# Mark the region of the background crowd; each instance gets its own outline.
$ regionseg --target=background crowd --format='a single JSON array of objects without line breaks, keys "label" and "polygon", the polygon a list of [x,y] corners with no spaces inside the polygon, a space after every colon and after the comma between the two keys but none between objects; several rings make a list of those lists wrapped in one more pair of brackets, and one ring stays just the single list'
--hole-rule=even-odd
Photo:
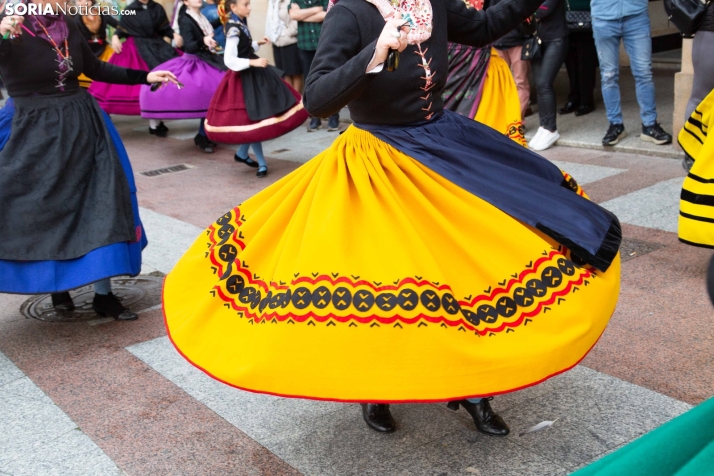
[{"label": "background crowd", "polygon": [[[661,128],[658,121],[652,67],[652,47],[647,0],[547,0],[532,18],[493,44],[494,51],[508,64],[516,88],[522,121],[533,112],[531,105],[537,105],[540,127],[528,144],[531,149],[539,151],[552,147],[560,137],[557,126],[557,115],[583,116],[595,110],[596,69],[600,68],[601,90],[609,124],[602,140],[604,146],[614,146],[627,135],[623,121],[619,81],[620,75],[620,43],[624,45],[634,79],[642,126],[640,139],[660,145],[672,143],[672,136]],[[301,93],[315,53],[329,0],[269,0],[265,28],[266,36],[271,44],[274,61],[283,78],[294,90]],[[686,119],[714,87],[714,55],[708,54],[708,48],[714,47],[714,8],[708,8],[694,36],[692,58],[695,72],[692,93],[686,108]],[[122,41],[128,36],[117,29],[118,19],[106,16],[75,18],[80,29],[98,58],[105,61],[114,53],[121,53]],[[226,38],[215,0],[202,0],[200,11],[213,27],[213,37],[220,49],[225,47]],[[555,78],[564,65],[567,71],[569,87],[566,103],[557,105],[554,87]],[[174,46],[185,51],[178,25],[178,11],[184,2],[178,0],[174,5],[172,33],[164,33]],[[151,120],[152,133],[165,136],[168,130],[160,120]],[[327,131],[339,130],[339,114],[327,117]],[[306,131],[312,132],[323,127],[322,118],[311,118]],[[203,149],[210,153],[215,143],[200,141]],[[76,5],[93,5],[97,0],[75,0]],[[482,5],[485,9],[504,0],[492,0]],[[81,76],[82,86],[89,87],[91,81]],[[114,32],[113,38],[107,38],[107,31]]]}]

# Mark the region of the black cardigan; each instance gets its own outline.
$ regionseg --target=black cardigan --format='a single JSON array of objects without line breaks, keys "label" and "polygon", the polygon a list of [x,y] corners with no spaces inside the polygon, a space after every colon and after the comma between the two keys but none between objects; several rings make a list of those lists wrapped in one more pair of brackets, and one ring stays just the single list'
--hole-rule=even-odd
[{"label": "black cardigan", "polygon": [[190,54],[194,54],[210,65],[222,70],[227,70],[222,57],[214,53],[212,53],[204,41],[204,34],[198,23],[182,9],[179,14],[178,22],[180,34],[183,39],[183,52]]},{"label": "black cardigan", "polygon": [[433,11],[433,25],[431,37],[420,45],[426,61],[430,61],[433,83],[432,88],[426,91],[425,71],[420,65],[422,61],[416,45],[409,45],[401,54],[399,68],[391,73],[385,69],[376,74],[366,74],[366,68],[373,57],[376,41],[384,27],[385,21],[375,6],[363,0],[340,0],[326,15],[316,53],[307,79],[303,102],[310,115],[326,118],[348,104],[352,120],[359,123],[399,125],[422,121],[443,110],[441,94],[448,72],[447,42],[453,42],[478,47],[486,46],[515,28],[536,10],[543,0],[506,0],[484,11],[468,8],[462,0],[431,0]]},{"label": "black cardigan", "polygon": [[136,11],[134,15],[122,14],[116,34],[121,38],[135,37],[148,38],[156,38],[165,37],[172,38],[174,33],[163,6],[151,0],[144,4],[136,0],[124,9]]},{"label": "black cardigan", "polygon": [[538,10],[535,15],[538,20],[537,29],[537,36],[544,42],[548,42],[568,37],[569,31],[567,27],[566,14],[566,0],[546,0]]},{"label": "black cardigan", "polygon": [[[24,31],[19,40],[4,39],[0,40],[0,73],[11,97],[18,97],[36,94],[57,94],[61,92],[57,87],[59,75],[57,71],[57,54],[51,44],[37,36],[33,36]],[[146,84],[147,72],[119,67],[101,61],[96,57],[79,31],[74,21],[67,19],[69,52],[73,63],[73,69],[66,78],[64,92],[72,92],[79,88],[78,77],[80,72],[97,81],[120,84]],[[30,22],[26,20],[25,27],[32,29]]]}]

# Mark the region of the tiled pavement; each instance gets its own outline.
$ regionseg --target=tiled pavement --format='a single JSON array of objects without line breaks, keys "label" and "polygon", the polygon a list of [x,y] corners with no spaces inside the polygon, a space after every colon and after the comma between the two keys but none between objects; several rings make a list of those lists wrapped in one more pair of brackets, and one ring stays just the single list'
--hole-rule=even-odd
[{"label": "tiled pavement", "polygon": [[[535,387],[496,398],[494,405],[516,431],[502,440],[478,434],[464,412],[451,413],[442,405],[398,405],[393,408],[401,429],[393,435],[379,435],[366,428],[355,405],[287,399],[239,391],[212,380],[181,359],[166,338],[160,309],[149,307],[136,322],[52,323],[26,318],[18,311],[26,296],[0,295],[0,475],[78,474],[183,475],[368,475],[539,475],[564,474],[624,444],[714,394],[712,310],[704,291],[704,272],[711,252],[682,245],[676,239],[677,198],[684,173],[677,160],[624,153],[556,147],[544,154],[583,183],[590,197],[620,215],[628,245],[619,305],[604,336],[579,367]],[[150,242],[144,254],[145,272],[167,273],[200,231],[228,209],[289,172],[326,147],[336,135],[323,131],[307,134],[302,129],[266,145],[271,175],[259,181],[251,168],[237,166],[226,148],[205,156],[192,145],[194,121],[169,122],[171,137],[165,140],[147,135],[141,119],[116,117],[135,169],[142,215]],[[193,166],[183,171],[150,178],[139,173],[180,164]],[[550,429],[519,437],[518,432],[544,420],[557,420]]]}]

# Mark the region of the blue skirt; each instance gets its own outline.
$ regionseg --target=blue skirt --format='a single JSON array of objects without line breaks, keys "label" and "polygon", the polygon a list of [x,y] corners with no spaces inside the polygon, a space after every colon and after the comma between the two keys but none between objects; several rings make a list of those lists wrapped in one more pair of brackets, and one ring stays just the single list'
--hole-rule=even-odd
[{"label": "blue skirt", "polygon": [[574,180],[568,177],[549,161],[509,139],[501,133],[461,115],[447,110],[431,121],[412,125],[394,126],[355,124],[459,186],[493,205],[509,215],[537,229],[573,251],[577,258],[603,271],[607,270],[618,252],[622,238],[620,223],[615,215],[591,201],[583,199],[576,191],[578,187]]},{"label": "blue skirt", "polygon": [[[135,276],[141,271],[141,253],[147,241],[139,216],[138,203],[136,197],[136,187],[130,162],[118,132],[107,114],[103,113],[105,126],[109,132],[119,157],[129,185],[135,226],[142,234],[137,242],[120,242],[98,248],[76,259],[53,261],[28,261],[0,260],[0,293],[30,294],[50,293],[66,291],[110,277],[125,275]],[[0,109],[0,151],[4,147],[10,137],[12,121],[15,111],[13,100],[8,99],[4,108]]]}]

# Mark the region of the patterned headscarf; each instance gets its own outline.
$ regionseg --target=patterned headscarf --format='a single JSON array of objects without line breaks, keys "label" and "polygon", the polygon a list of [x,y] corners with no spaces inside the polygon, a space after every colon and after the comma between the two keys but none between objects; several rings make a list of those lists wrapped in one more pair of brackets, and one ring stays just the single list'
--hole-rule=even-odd
[{"label": "patterned headscarf", "polygon": [[[431,35],[432,29],[433,12],[431,4],[429,0],[400,0],[398,7],[393,6],[390,0],[365,0],[376,6],[382,16],[386,20],[391,19],[397,11],[401,13],[404,20],[409,22],[411,29],[407,39],[410,44],[418,44],[429,39]],[[339,0],[329,0],[328,7],[328,11],[336,4]]]}]

